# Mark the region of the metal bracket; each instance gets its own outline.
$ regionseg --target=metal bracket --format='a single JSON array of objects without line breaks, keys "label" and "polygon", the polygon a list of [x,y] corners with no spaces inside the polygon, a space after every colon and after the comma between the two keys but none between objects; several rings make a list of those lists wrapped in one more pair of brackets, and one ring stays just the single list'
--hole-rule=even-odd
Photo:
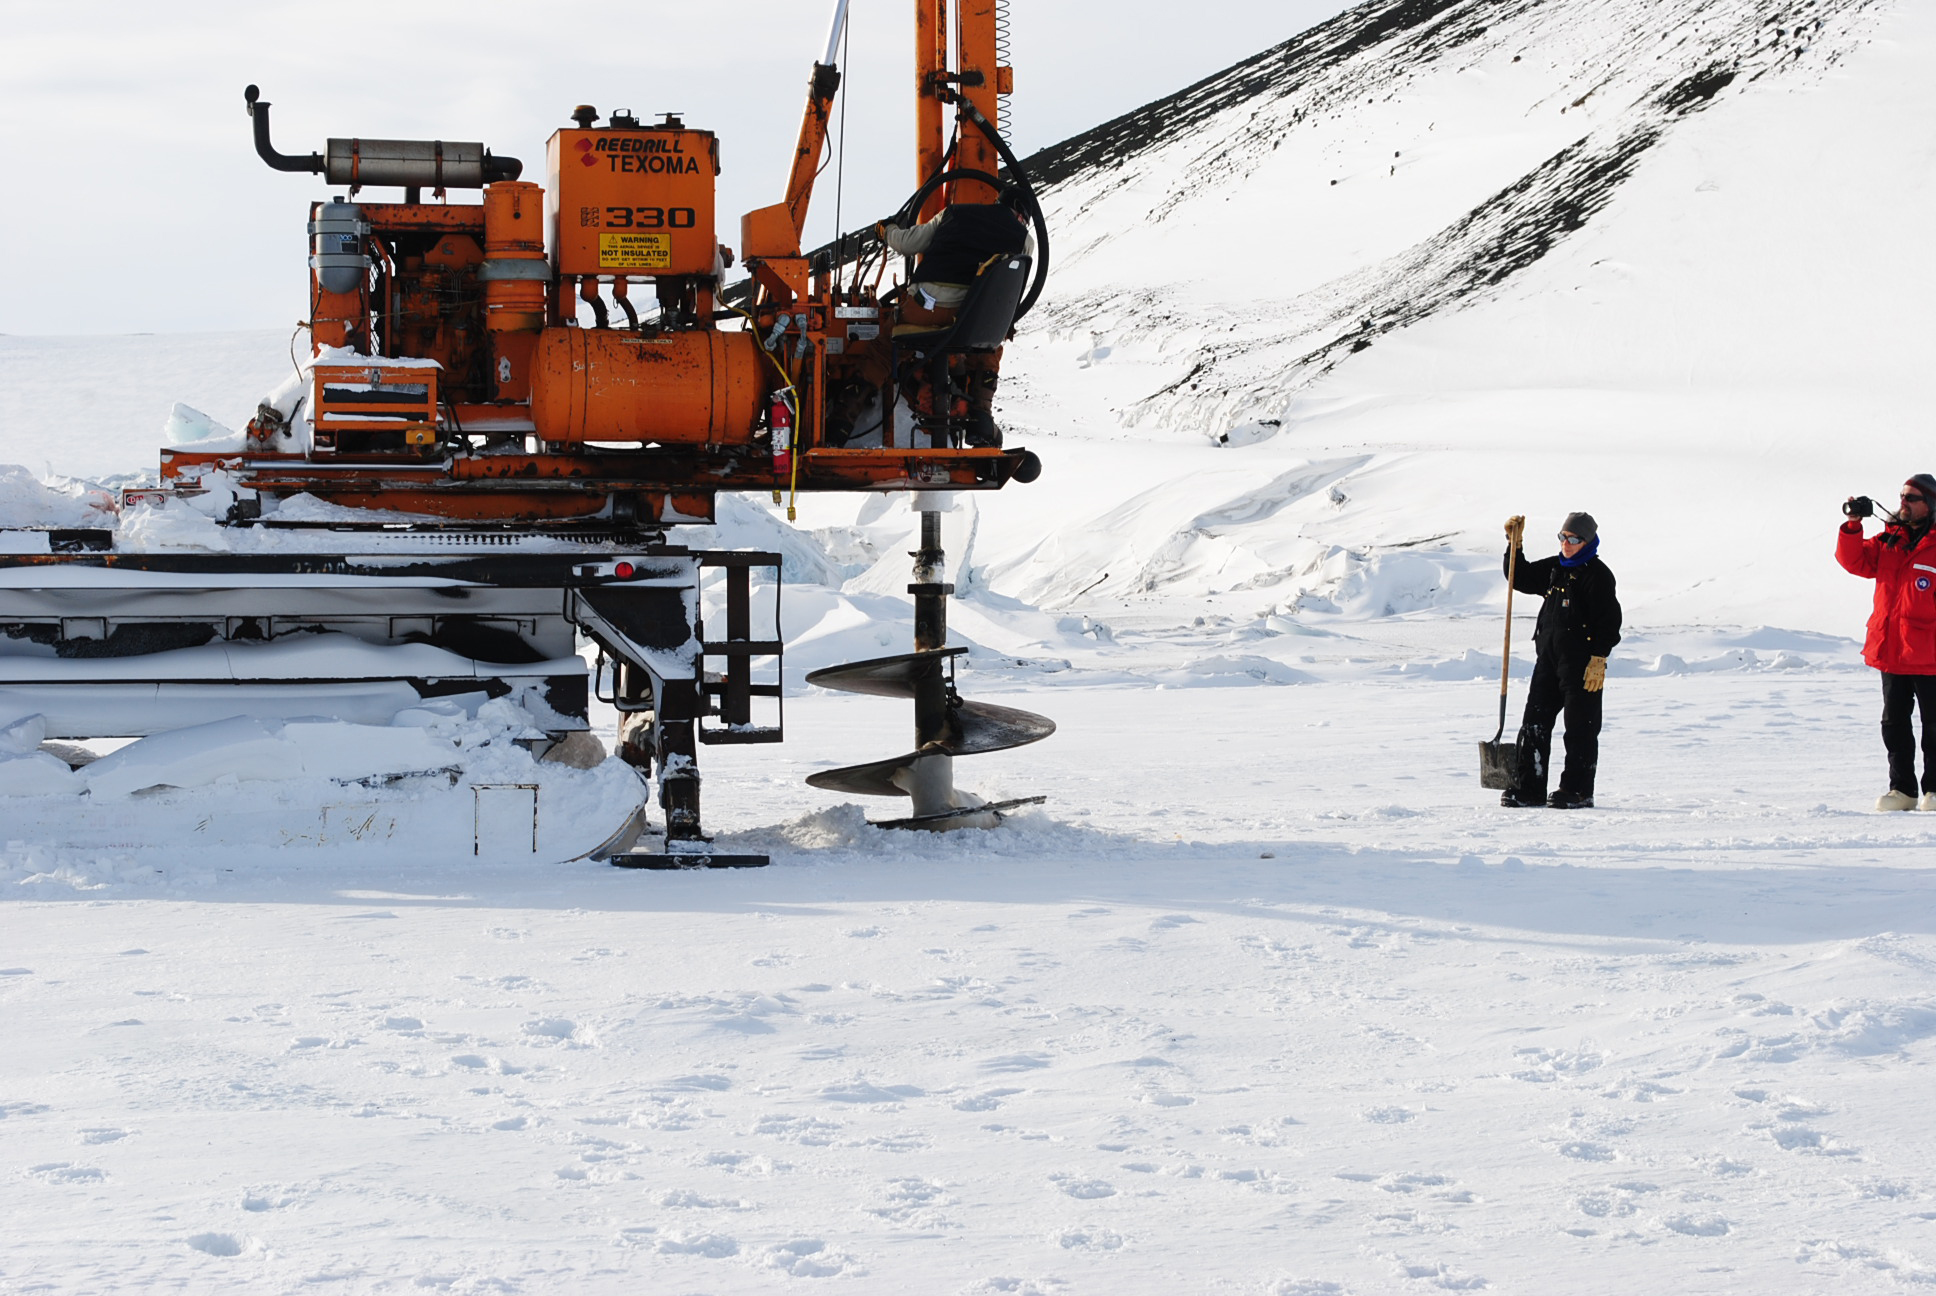
[{"label": "metal bracket", "polygon": [[[719,568],[725,572],[725,635],[718,639],[707,637],[702,616],[694,628],[703,652],[699,687],[710,703],[707,711],[721,722],[713,726],[699,725],[698,740],[707,744],[769,743],[783,741],[784,721],[782,666],[784,644],[780,636],[781,556],[770,552],[703,551],[697,555],[701,568]],[[772,638],[753,638],[750,572],[756,567],[773,569]],[[754,724],[752,698],[773,698],[774,722],[770,725]],[[758,681],[753,679],[753,658],[772,658],[771,679]],[[718,670],[705,670],[703,658],[725,659]]]}]

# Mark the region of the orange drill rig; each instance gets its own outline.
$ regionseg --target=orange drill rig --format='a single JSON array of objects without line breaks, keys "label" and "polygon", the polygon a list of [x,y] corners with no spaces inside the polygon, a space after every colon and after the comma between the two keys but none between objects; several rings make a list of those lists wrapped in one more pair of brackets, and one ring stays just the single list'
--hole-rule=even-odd
[{"label": "orange drill rig", "polygon": [[[320,173],[349,196],[311,206],[310,332],[316,357],[306,401],[308,436],[280,409],[264,408],[243,455],[182,449],[163,453],[163,483],[188,483],[219,467],[259,498],[305,493],[338,503],[494,524],[591,518],[647,525],[709,520],[717,491],[977,490],[1033,479],[1041,465],[1027,450],[965,445],[961,396],[940,393],[914,419],[890,420],[875,446],[857,447],[829,423],[829,397],[866,368],[935,372],[929,344],[952,340],[906,334],[901,301],[883,300],[861,274],[879,247],[861,239],[806,255],[800,244],[839,79],[834,52],[845,10],[839,7],[826,59],[816,66],[785,199],[742,218],[739,254],[751,276],[748,308],[722,307],[721,284],[735,256],[714,234],[718,139],[669,115],[657,125],[583,106],[547,141],[545,186],[520,180],[522,163],[467,142],[331,139],[324,153],[285,156],[271,144],[269,103],[246,91],[258,154],[277,170]],[[995,125],[1010,70],[996,64],[996,0],[971,0],[959,8],[958,58],[948,60],[947,0],[917,0],[919,217],[931,217],[950,203],[992,203],[1002,167],[1026,186]],[[1041,257],[995,266],[978,303],[1006,333],[1041,281]],[[425,190],[483,189],[482,204],[422,203]],[[402,203],[357,201],[361,188],[402,187]],[[960,336],[954,354],[990,349]],[[595,324],[578,327],[582,302]]]},{"label": "orange drill rig", "polygon": [[[245,90],[257,153],[276,170],[318,174],[345,193],[310,206],[310,360],[232,442],[165,448],[157,488],[124,492],[124,508],[223,504],[221,523],[276,536],[251,554],[126,551],[113,532],[45,532],[44,548],[17,535],[0,565],[0,708],[37,705],[55,738],[157,733],[189,714],[277,715],[333,695],[340,714],[377,715],[402,685],[420,695],[472,686],[521,700],[554,736],[585,727],[593,687],[620,709],[620,755],[659,778],[667,852],[618,862],[676,865],[754,863],[713,852],[700,826],[696,743],[779,741],[778,556],[688,549],[667,541],[677,525],[712,521],[720,491],[797,492],[913,491],[922,520],[913,654],[819,672],[814,682],[914,700],[917,744],[906,756],[815,776],[819,787],[913,798],[912,827],[992,824],[1001,811],[953,788],[951,758],[1037,740],[1054,729],[1044,718],[963,701],[953,687],[938,520],[945,493],[1034,480],[1040,461],[985,432],[997,349],[1043,287],[1048,233],[1024,172],[999,133],[1012,70],[998,62],[1004,0],[916,1],[917,188],[898,218],[910,224],[1003,198],[1035,231],[1028,251],[988,255],[956,309],[937,313],[880,286],[889,250],[865,233],[808,254],[801,241],[835,96],[846,0],[838,1],[824,59],[816,63],[784,199],[741,220],[738,255],[749,277],[726,284],[735,255],[714,232],[718,139],[670,115],[655,124],[582,106],[547,140],[545,185],[522,181],[523,164],[470,142],[341,138],[306,156],[276,151],[267,101]],[[434,647],[468,665],[452,679],[355,651],[328,680],[295,679],[270,649],[320,633],[372,648]],[[753,633],[753,571],[773,569],[771,632]],[[701,616],[703,574],[718,569],[724,609]],[[591,677],[571,664],[580,634],[603,654]],[[369,190],[401,189],[401,201],[367,201]],[[754,720],[755,699],[772,700],[772,722]],[[446,201],[460,190],[482,190],[479,204]]]}]

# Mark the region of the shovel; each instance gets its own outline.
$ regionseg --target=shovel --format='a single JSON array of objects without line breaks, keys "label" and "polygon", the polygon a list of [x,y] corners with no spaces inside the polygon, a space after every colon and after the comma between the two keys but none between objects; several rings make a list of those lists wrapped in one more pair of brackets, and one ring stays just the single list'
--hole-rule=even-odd
[{"label": "shovel", "polygon": [[1516,787],[1518,780],[1517,744],[1502,741],[1507,712],[1513,594],[1516,560],[1519,545],[1516,538],[1508,559],[1508,590],[1500,688],[1499,725],[1493,739],[1480,741],[1480,786],[1485,789],[1504,790]]}]

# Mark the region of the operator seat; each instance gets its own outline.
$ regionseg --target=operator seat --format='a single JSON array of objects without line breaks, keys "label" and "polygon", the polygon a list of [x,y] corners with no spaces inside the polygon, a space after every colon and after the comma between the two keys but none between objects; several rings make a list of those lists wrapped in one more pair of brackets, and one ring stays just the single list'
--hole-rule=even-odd
[{"label": "operator seat", "polygon": [[[1032,262],[1026,254],[998,254],[983,264],[952,322],[935,328],[898,326],[891,338],[896,379],[904,361],[926,365],[933,414],[930,426],[935,448],[953,445],[949,368],[951,357],[973,353],[986,354],[1000,349],[1009,334],[1028,283]],[[898,390],[898,382],[890,382],[889,391]]]}]

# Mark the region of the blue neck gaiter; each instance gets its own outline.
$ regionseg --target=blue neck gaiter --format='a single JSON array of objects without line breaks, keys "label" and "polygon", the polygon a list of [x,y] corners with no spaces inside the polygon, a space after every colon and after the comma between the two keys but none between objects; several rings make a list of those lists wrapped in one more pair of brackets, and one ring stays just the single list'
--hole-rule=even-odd
[{"label": "blue neck gaiter", "polygon": [[1567,557],[1562,554],[1559,559],[1560,564],[1565,567],[1575,567],[1586,564],[1596,557],[1600,542],[1600,538],[1597,534],[1571,558]]}]

